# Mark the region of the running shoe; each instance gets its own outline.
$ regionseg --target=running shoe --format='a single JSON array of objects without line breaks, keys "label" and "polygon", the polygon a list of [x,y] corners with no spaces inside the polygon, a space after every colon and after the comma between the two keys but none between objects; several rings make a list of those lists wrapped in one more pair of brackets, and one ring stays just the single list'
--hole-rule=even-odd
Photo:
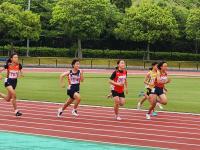
[{"label": "running shoe", "polygon": [[16,117],[18,117],[22,116],[22,113],[20,111],[16,111],[15,114]]},{"label": "running shoe", "polygon": [[137,110],[140,110],[141,108],[141,103],[139,101],[137,105]]},{"label": "running shoe", "polygon": [[79,116],[77,110],[73,109],[72,111],[72,115],[75,116]]},{"label": "running shoe", "polygon": [[121,121],[123,119],[121,117],[117,115],[115,118],[117,121]]},{"label": "running shoe", "polygon": [[57,117],[61,117],[61,116],[63,112],[62,108],[59,108],[57,113]]},{"label": "running shoe", "polygon": [[152,119],[151,118],[150,114],[146,114],[146,119],[148,120]]},{"label": "running shoe", "polygon": [[153,112],[152,115],[153,116],[157,116],[158,115],[157,112]]}]

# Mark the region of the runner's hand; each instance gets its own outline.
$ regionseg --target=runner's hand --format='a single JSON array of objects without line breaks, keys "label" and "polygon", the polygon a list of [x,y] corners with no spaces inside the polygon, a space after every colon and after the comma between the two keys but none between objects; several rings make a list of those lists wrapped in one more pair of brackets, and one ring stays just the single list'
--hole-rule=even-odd
[{"label": "runner's hand", "polygon": [[128,89],[126,89],[126,94],[128,94]]},{"label": "runner's hand", "polygon": [[63,88],[65,88],[65,83],[62,83],[61,86]]},{"label": "runner's hand", "polygon": [[23,78],[24,76],[25,75],[21,75],[17,78]]},{"label": "runner's hand", "polygon": [[170,83],[171,81],[170,77],[167,81],[167,83]]},{"label": "runner's hand", "polygon": [[154,86],[156,84],[152,83],[150,84],[148,85],[150,86]]}]

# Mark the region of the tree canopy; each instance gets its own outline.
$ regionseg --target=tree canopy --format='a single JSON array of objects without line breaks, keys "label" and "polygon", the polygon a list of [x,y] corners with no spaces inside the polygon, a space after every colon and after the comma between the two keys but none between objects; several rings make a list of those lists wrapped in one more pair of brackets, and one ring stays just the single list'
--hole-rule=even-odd
[{"label": "tree canopy", "polygon": [[31,12],[32,11],[23,10],[21,6],[9,3],[10,2],[5,2],[0,5],[0,35],[4,38],[10,40],[11,40],[15,38],[20,39],[24,39],[29,38],[33,40],[38,40],[40,36],[41,28],[40,20],[40,16]]},{"label": "tree canopy", "polygon": [[0,0],[0,28],[1,44],[11,42],[15,39],[16,40],[29,38],[30,40],[47,39],[50,44],[52,40],[63,39],[67,38],[72,41],[76,40],[78,50],[76,55],[81,58],[82,56],[82,50],[81,42],[88,40],[105,40],[113,46],[112,42],[119,39],[125,43],[132,41],[135,43],[146,42],[147,46],[147,58],[149,58],[150,51],[150,46],[159,41],[170,42],[175,45],[179,42],[179,46],[194,41],[196,51],[198,54],[199,28],[199,20],[200,0],[41,0],[31,0],[31,11],[27,11],[28,4],[28,0]]},{"label": "tree canopy", "polygon": [[82,59],[81,44],[81,40],[96,38],[100,37],[101,33],[105,30],[106,24],[108,21],[110,17],[111,13],[114,8],[109,1],[110,0],[83,0],[85,1],[79,0],[59,0],[55,7],[53,9],[52,19],[51,22],[57,24],[62,27],[65,32],[67,35],[77,39],[78,41],[78,57]]},{"label": "tree canopy", "polygon": [[135,41],[143,41],[147,43],[147,57],[148,61],[150,59],[149,46],[156,41],[169,38],[174,38],[178,37],[178,25],[175,18],[170,10],[166,9],[168,8],[163,9],[157,5],[152,3],[146,2],[144,2],[140,4],[140,5],[136,7],[134,6],[129,9],[128,9],[126,14],[122,20],[118,25],[118,29],[117,27],[115,31],[116,32],[116,36],[123,39],[129,39]]}]

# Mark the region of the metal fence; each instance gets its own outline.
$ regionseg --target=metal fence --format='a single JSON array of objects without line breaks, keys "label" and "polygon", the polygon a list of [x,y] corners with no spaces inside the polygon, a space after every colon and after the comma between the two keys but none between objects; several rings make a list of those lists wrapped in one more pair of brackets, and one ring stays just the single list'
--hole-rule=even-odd
[{"label": "metal fence", "polygon": [[[58,68],[71,67],[70,63],[71,65],[72,58],[34,58],[30,57],[32,58],[24,58],[20,59],[20,63],[25,67],[48,68]],[[82,59],[81,62],[81,66],[82,68],[93,69],[114,69],[116,66],[117,59]],[[200,62],[184,61],[169,61],[168,64],[170,70],[196,71],[200,71]],[[155,62],[153,61],[147,61],[137,60],[125,59],[127,69],[136,69],[145,70],[149,68],[150,68],[152,62]],[[2,67],[4,63],[5,65],[6,58],[0,58],[0,64]]]}]

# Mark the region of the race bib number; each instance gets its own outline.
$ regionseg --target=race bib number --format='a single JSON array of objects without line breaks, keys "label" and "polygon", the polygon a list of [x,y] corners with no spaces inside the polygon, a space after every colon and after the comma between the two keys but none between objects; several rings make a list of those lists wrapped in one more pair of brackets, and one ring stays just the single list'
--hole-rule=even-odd
[{"label": "race bib number", "polygon": [[14,71],[10,71],[9,74],[9,78],[13,78],[12,79],[14,78],[15,80],[18,76],[18,72]]},{"label": "race bib number", "polygon": [[80,76],[71,75],[73,76],[70,77],[71,83],[72,84],[79,84],[80,82]]},{"label": "race bib number", "polygon": [[162,83],[164,83],[169,79],[166,77],[161,77],[160,79]]},{"label": "race bib number", "polygon": [[120,83],[124,84],[125,82],[126,76],[121,76],[119,77],[117,82]]}]

